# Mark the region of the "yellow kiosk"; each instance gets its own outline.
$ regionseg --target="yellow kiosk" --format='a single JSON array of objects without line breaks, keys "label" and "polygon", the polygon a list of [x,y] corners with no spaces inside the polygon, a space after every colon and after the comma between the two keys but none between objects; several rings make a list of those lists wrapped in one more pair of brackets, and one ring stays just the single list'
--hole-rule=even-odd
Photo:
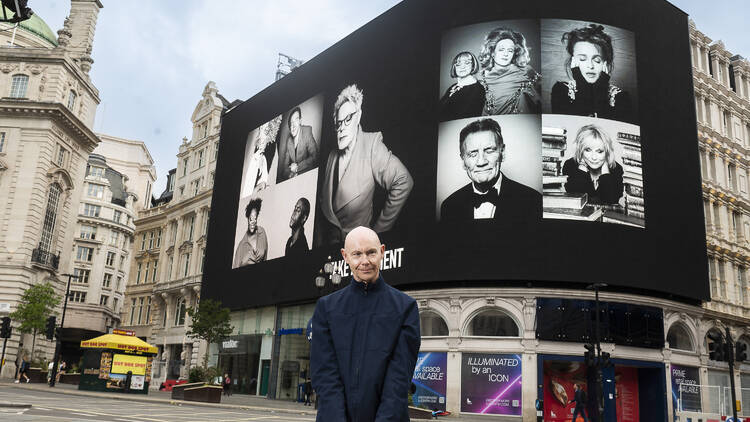
[{"label": "yellow kiosk", "polygon": [[78,390],[119,392],[138,394],[147,394],[151,378],[152,361],[159,349],[134,336],[133,331],[119,330],[114,330],[114,332],[81,342],[81,348],[85,349],[83,357],[83,366]]}]

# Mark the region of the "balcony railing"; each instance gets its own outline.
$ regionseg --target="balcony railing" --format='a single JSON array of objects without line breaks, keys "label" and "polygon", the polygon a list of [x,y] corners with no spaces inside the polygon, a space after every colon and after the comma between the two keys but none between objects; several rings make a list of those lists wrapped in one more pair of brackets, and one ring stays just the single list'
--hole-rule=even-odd
[{"label": "balcony railing", "polygon": [[60,257],[59,252],[56,256],[51,252],[44,250],[40,247],[33,249],[31,259],[32,263],[37,263],[41,265],[53,268],[55,270],[57,270],[59,266],[59,261]]}]

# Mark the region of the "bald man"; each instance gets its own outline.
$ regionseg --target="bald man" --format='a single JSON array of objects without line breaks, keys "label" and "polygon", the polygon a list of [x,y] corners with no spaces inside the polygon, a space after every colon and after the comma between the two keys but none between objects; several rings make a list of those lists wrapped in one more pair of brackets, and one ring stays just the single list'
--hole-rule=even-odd
[{"label": "bald man", "polygon": [[352,279],[348,286],[319,300],[312,319],[311,364],[312,384],[318,396],[318,410],[316,421],[359,422],[408,422],[408,393],[420,345],[419,315],[416,300],[385,283],[379,270],[385,248],[373,230],[361,226],[353,229],[347,236],[341,254],[351,269]]}]

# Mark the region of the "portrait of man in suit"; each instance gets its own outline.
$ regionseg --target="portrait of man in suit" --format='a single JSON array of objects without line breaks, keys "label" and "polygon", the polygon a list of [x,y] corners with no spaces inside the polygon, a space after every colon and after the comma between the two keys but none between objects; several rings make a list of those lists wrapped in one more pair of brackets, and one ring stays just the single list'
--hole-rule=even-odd
[{"label": "portrait of man in suit", "polygon": [[309,200],[303,197],[296,202],[290,219],[289,226],[291,230],[291,234],[286,243],[284,256],[298,256],[303,255],[309,251],[307,240],[304,231],[304,225],[309,216],[311,207]]},{"label": "portrait of man in suit", "polygon": [[[412,176],[402,162],[384,145],[382,132],[365,132],[361,126],[363,93],[356,85],[349,85],[340,92],[334,106],[334,116],[337,144],[328,156],[318,202],[321,214],[320,230],[316,226],[316,243],[340,243],[353,228],[360,226],[370,227],[377,232],[387,231],[392,228],[409,196],[414,184]],[[374,215],[374,195],[377,186],[385,190],[385,201],[379,213]]]},{"label": "portrait of man in suit", "polygon": [[459,150],[464,169],[471,182],[447,197],[441,205],[441,220],[455,222],[482,219],[493,219],[497,221],[515,221],[541,218],[542,198],[539,192],[504,175],[500,168],[505,157],[505,145],[499,123],[492,118],[482,118],[469,123],[459,133]]},{"label": "portrait of man in suit", "polygon": [[318,158],[318,145],[314,137],[311,126],[301,124],[302,114],[300,107],[295,107],[289,114],[287,121],[289,132],[285,140],[286,151],[281,172],[283,181],[294,177],[316,167]]}]

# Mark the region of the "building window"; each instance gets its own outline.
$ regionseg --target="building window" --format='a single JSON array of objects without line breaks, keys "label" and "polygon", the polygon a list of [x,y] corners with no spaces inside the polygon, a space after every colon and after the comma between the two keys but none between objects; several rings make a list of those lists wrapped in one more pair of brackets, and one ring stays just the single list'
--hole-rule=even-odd
[{"label": "building window", "polygon": [[420,312],[420,328],[421,336],[449,336],[447,325],[441,316],[435,312],[430,311]]},{"label": "building window", "polygon": [[151,307],[152,299],[150,296],[146,298],[146,309],[145,320],[145,324],[150,324],[151,322]]},{"label": "building window", "polygon": [[181,175],[185,176],[187,173],[189,161],[188,157],[183,160],[183,174]]},{"label": "building window", "polygon": [[104,176],[104,168],[93,166],[89,166],[88,171],[88,176],[98,178],[100,178]]},{"label": "building window", "polygon": [[146,235],[144,232],[141,236],[141,242],[140,249],[141,251],[145,250],[146,239]]},{"label": "building window", "polygon": [[185,324],[185,320],[186,306],[184,298],[180,298],[177,303],[175,309],[175,326],[182,326]]},{"label": "building window", "polygon": [[130,316],[130,324],[128,325],[134,325],[135,319],[135,313],[137,300],[134,298],[133,297],[131,301]]},{"label": "building window", "polygon": [[153,261],[153,268],[152,277],[151,281],[155,283],[156,281],[157,283],[158,265],[158,260],[154,260],[156,261]]},{"label": "building window", "polygon": [[141,325],[143,321],[142,321],[144,302],[144,297],[140,297],[139,299],[138,297],[138,304],[137,321],[137,325]]},{"label": "building window", "polygon": [[136,284],[140,284],[142,267],[142,263],[138,263],[137,265],[136,280]]},{"label": "building window", "polygon": [[41,249],[45,251],[51,251],[53,244],[53,238],[55,229],[57,212],[58,205],[61,189],[58,184],[52,184],[49,189],[48,198],[40,242]]},{"label": "building window", "polygon": [[169,256],[168,261],[168,265],[166,277],[166,281],[172,280],[171,279],[172,272],[173,266],[173,257],[171,256]]},{"label": "building window", "polygon": [[192,215],[191,216],[187,218],[186,236],[186,240],[188,241],[192,241],[193,240],[194,228],[195,217],[196,216]]},{"label": "building window", "polygon": [[84,261],[91,262],[93,257],[93,248],[86,247],[82,246],[78,246],[76,258],[78,260]]},{"label": "building window", "polygon": [[107,306],[108,302],[109,296],[105,295],[101,295],[99,305],[103,306]]},{"label": "building window", "polygon": [[687,330],[680,324],[674,324],[669,330],[667,336],[667,341],[669,344],[670,349],[677,349],[689,351],[693,350],[692,342],[689,334]]},{"label": "building window", "polygon": [[154,245],[154,241],[155,235],[154,231],[150,231],[149,233],[148,250],[153,249]]},{"label": "building window", "polygon": [[198,151],[198,168],[200,168],[203,166],[204,162],[204,149],[200,149],[202,150]]},{"label": "building window", "polygon": [[74,276],[76,277],[71,279],[71,282],[82,284],[88,284],[90,275],[90,270],[86,269],[79,268],[75,268],[74,271]]},{"label": "building window", "polygon": [[10,96],[12,98],[25,98],[27,90],[29,77],[27,75],[17,74],[12,77]]},{"label": "building window", "polygon": [[76,291],[71,291],[69,301],[74,302],[82,303],[86,302],[86,297],[87,293],[86,292]]},{"label": "building window", "polygon": [[186,253],[184,254],[183,255],[183,265],[184,263],[183,270],[183,277],[187,277],[189,273],[190,261],[191,254],[190,253]]},{"label": "building window", "polygon": [[103,279],[102,286],[105,288],[111,288],[112,274],[106,273],[105,272]]},{"label": "building window", "polygon": [[113,221],[118,223],[122,222],[121,221],[122,212],[118,210],[114,210],[113,215]]},{"label": "building window", "polygon": [[156,242],[155,247],[158,248],[160,247],[162,234],[162,230],[161,228],[156,230]]},{"label": "building window", "polygon": [[120,259],[118,269],[122,270],[124,266],[125,256],[121,256]]},{"label": "building window", "polygon": [[83,214],[86,216],[93,217],[99,217],[101,211],[101,207],[102,206],[85,203],[84,206]]},{"label": "building window", "polygon": [[110,233],[110,245],[117,246],[119,245],[120,241],[120,233],[116,231],[112,230]]},{"label": "building window", "polygon": [[60,145],[58,145],[56,164],[60,167],[64,167],[66,162],[67,152],[65,148]]},{"label": "building window", "polygon": [[112,303],[112,308],[114,312],[117,312],[118,298],[114,297]]},{"label": "building window", "polygon": [[201,256],[200,267],[200,271],[201,275],[204,271],[205,259],[205,248],[201,248]]},{"label": "building window", "polygon": [[151,262],[146,262],[145,267],[145,271],[143,280],[145,284],[146,283],[149,281],[150,263]]},{"label": "building window", "polygon": [[6,132],[0,132],[0,153],[2,153],[4,149],[5,140],[6,136]]},{"label": "building window", "polygon": [[95,240],[96,238],[97,227],[89,225],[82,225],[81,228],[80,234],[80,238],[83,239]]},{"label": "building window", "polygon": [[116,256],[116,253],[109,251],[108,250],[107,255],[105,265],[108,266],[112,267],[114,264]]},{"label": "building window", "polygon": [[519,333],[518,327],[511,317],[499,310],[492,309],[483,312],[475,316],[471,321],[468,327],[467,336],[488,336],[511,337],[518,337]]},{"label": "building window", "polygon": [[178,226],[177,222],[176,221],[171,223],[170,227],[171,237],[171,245],[175,245],[176,241]]},{"label": "building window", "polygon": [[217,159],[218,155],[219,148],[219,144],[217,141],[214,145],[214,150],[213,159],[214,161]]},{"label": "building window", "polygon": [[75,105],[76,97],[77,99],[77,95],[74,90],[73,92],[72,89],[69,93],[68,102],[67,107],[72,111]]}]

